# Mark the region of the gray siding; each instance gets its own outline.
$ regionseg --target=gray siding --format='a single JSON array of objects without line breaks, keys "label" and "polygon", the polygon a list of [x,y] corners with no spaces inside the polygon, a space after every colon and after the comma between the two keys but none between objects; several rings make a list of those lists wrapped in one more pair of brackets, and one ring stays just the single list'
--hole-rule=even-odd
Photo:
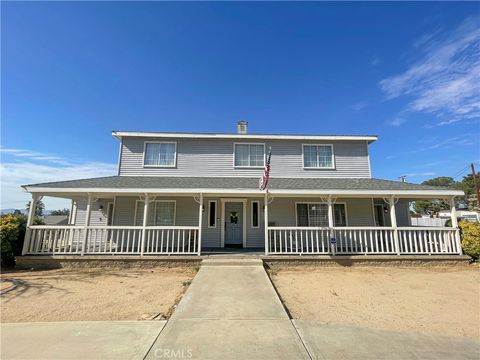
[{"label": "gray siding", "polygon": [[[237,176],[248,177],[260,177],[263,169],[240,169],[233,166],[234,161],[233,152],[234,143],[239,141],[219,139],[166,139],[166,141],[177,141],[177,162],[175,168],[161,168],[143,167],[144,141],[161,141],[161,139],[137,138],[123,138],[121,145],[121,154],[119,174],[127,176],[218,176],[231,177]],[[264,142],[268,152],[268,147],[272,147],[271,175],[275,177],[325,177],[329,178],[342,177],[370,178],[370,171],[368,153],[368,146],[366,141],[339,141],[331,142],[334,146],[335,169],[303,169],[302,144],[313,142],[274,140]]]},{"label": "gray siding", "polygon": [[[296,226],[296,212],[295,207],[296,202],[322,202],[318,199],[312,198],[276,198],[269,206],[269,223],[275,226]],[[367,198],[356,198],[344,199],[338,198],[336,202],[341,202],[346,203],[347,221],[347,226],[373,226],[374,223],[373,216],[372,200]]]},{"label": "gray siding", "polygon": [[[108,203],[113,201],[113,199],[101,199],[98,201],[93,201],[91,206],[90,226],[107,226],[107,215]],[[87,198],[80,198],[76,200],[77,208],[75,221],[75,225],[80,226],[85,225],[86,212],[87,202]],[[104,206],[102,210],[100,210],[100,206]]]}]

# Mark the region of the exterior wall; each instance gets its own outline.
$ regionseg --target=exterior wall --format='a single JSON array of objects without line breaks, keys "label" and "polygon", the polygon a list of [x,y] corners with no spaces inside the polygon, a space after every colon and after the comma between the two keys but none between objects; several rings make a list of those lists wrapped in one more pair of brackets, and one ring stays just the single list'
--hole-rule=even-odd
[{"label": "exterior wall", "polygon": [[[161,141],[161,138],[123,138],[121,145],[121,150],[119,175],[132,176],[187,176],[260,177],[263,169],[234,168],[234,143],[240,141],[228,139],[168,139],[164,141],[177,141],[177,160],[175,168],[143,167],[144,141]],[[265,143],[266,152],[270,146],[272,150],[272,163],[271,177],[297,177],[316,178],[320,177],[333,178],[337,177],[364,178],[371,178],[367,141],[343,141],[323,142],[327,144],[334,144],[334,155],[335,169],[303,169],[302,144],[322,144],[318,142],[310,142],[277,140],[263,141],[254,140],[258,143]]]},{"label": "exterior wall", "polygon": [[[321,202],[320,198],[303,198],[275,198],[273,202],[269,205],[269,222],[271,226],[296,226],[296,217],[295,202]],[[335,201],[346,203],[347,222],[347,226],[373,226],[374,224],[372,201],[370,198],[355,198],[345,199],[339,198]]]},{"label": "exterior wall", "polygon": [[[102,199],[92,202],[91,209],[91,226],[107,226],[107,211],[109,202],[114,202],[114,213],[113,226],[135,226],[135,212],[137,196],[118,196],[113,199]],[[204,197],[204,204],[205,208],[202,214],[202,248],[212,248],[221,247],[221,221],[223,208],[221,198],[217,197]],[[248,198],[246,204],[246,214],[247,248],[264,248],[264,198]],[[347,226],[374,226],[373,203],[380,204],[384,201],[377,199],[363,198],[338,198],[337,202],[346,202]],[[299,197],[297,198],[274,198],[273,202],[269,204],[269,220],[270,226],[296,226],[295,202],[322,202],[317,198],[311,198]],[[176,211],[175,226],[198,226],[198,205],[192,197],[178,196],[176,197],[157,197],[156,200],[176,200]],[[409,226],[408,200],[401,200],[396,204],[397,220],[398,226]],[[86,206],[87,202],[86,198],[76,198],[77,208],[75,224],[80,226],[85,224]],[[217,201],[216,227],[208,228],[208,208],[210,199]],[[259,201],[259,228],[251,228],[251,207],[252,201]],[[386,226],[390,226],[390,219],[389,214],[385,214]],[[100,206],[103,206],[103,210],[99,210]]]},{"label": "exterior wall", "polygon": [[[397,202],[395,208],[396,212],[397,224],[398,227],[406,227],[411,226],[410,222],[409,205],[410,201],[406,199],[402,199]],[[385,222],[385,226],[391,226],[391,221],[389,213],[385,213],[384,216]],[[374,205],[382,205],[388,207],[388,205],[381,199],[374,199]]]},{"label": "exterior wall", "polygon": [[[92,201],[91,206],[90,226],[107,226],[107,215],[108,203],[114,201],[113,197],[112,199],[101,199],[98,201]],[[86,212],[87,202],[87,198],[78,198],[76,200],[77,208],[75,220],[75,226],[81,226],[85,225]],[[100,210],[100,206],[104,206],[102,210]]]}]

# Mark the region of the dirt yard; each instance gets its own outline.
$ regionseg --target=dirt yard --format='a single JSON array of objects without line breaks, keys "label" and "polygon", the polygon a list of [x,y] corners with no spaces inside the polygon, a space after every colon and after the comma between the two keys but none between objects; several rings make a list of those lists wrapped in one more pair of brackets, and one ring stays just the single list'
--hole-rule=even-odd
[{"label": "dirt yard", "polygon": [[158,319],[169,316],[173,306],[177,303],[195,274],[195,270],[191,268],[158,268],[154,269],[125,269],[121,270],[103,269],[80,269],[10,272],[1,275],[1,322],[7,322],[83,320],[127,320]]},{"label": "dirt yard", "polygon": [[453,268],[430,268],[422,267],[409,268],[375,267],[288,269],[271,271],[272,278],[282,298],[294,319],[315,320],[325,323],[380,328],[378,329],[415,331],[424,333],[466,337],[480,340],[480,268],[476,266]]}]

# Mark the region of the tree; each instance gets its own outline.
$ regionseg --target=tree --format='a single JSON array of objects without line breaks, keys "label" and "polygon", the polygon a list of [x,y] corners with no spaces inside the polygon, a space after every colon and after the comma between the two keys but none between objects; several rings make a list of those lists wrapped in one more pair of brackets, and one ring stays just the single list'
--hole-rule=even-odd
[{"label": "tree", "polygon": [[456,184],[456,183],[452,177],[438,177],[422,182],[423,185],[435,186],[442,187],[451,187]]},{"label": "tree", "polygon": [[[458,182],[453,185],[453,188],[458,189],[464,191],[465,195],[465,199],[469,210],[476,211],[480,210],[479,208],[479,204],[477,204],[477,198],[474,187],[473,178],[473,174],[469,174],[464,176],[461,182]],[[477,183],[480,183],[480,174],[476,174]]]},{"label": "tree", "polygon": [[66,208],[62,209],[56,210],[52,210],[50,213],[50,215],[61,215],[68,216],[70,214],[70,210]]},{"label": "tree", "polygon": [[[432,215],[437,214],[439,211],[448,209],[451,207],[447,203],[441,200],[435,200],[431,201],[425,200],[420,201],[415,201],[414,206],[415,212],[423,214]],[[437,177],[432,179],[422,182],[422,186],[423,185],[442,187],[453,187],[456,183],[452,177]]]},{"label": "tree", "polygon": [[[45,208],[45,206],[42,200],[38,200],[36,203],[36,207],[34,215],[37,217],[43,216]],[[28,213],[29,213],[30,205],[31,205],[31,201],[30,201],[26,204],[27,212]]]}]

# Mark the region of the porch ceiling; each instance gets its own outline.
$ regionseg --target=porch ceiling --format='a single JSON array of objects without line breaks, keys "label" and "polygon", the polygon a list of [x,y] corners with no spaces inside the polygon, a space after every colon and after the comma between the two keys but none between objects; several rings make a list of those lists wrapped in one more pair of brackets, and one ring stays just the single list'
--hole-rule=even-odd
[{"label": "porch ceiling", "polygon": [[[199,192],[221,194],[244,194],[261,195],[265,193],[258,190],[258,178],[242,177],[190,177],[113,176],[27,185],[22,186],[26,191],[34,193],[117,193],[171,193],[190,194]],[[270,178],[269,189],[270,194],[286,195],[321,195],[382,196],[393,195],[405,197],[411,196],[422,197],[434,197],[461,196],[465,194],[459,190],[377,179],[363,178]]]}]

